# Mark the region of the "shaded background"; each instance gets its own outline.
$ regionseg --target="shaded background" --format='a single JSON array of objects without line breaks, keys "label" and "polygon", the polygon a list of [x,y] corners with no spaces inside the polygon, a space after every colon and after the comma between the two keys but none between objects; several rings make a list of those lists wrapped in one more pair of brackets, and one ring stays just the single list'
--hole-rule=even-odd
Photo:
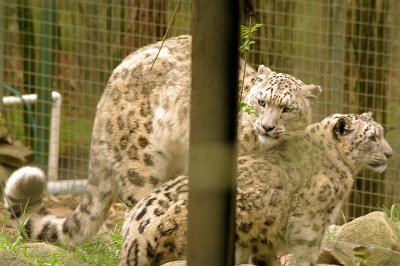
[{"label": "shaded background", "polygon": [[[47,168],[50,91],[57,90],[63,97],[60,138],[59,179],[86,179],[92,125],[97,102],[112,70],[124,57],[137,48],[161,39],[171,19],[178,0],[30,0],[0,1],[0,81],[24,94],[35,93],[40,94],[40,100],[33,108],[35,119],[36,134],[34,134],[27,113],[19,106],[1,108],[11,134],[35,150],[36,161],[41,167]],[[323,91],[314,110],[314,122],[337,111],[341,113],[373,111],[375,119],[384,125],[387,138],[395,152],[386,173],[379,175],[364,170],[357,178],[349,202],[343,210],[349,219],[377,209],[380,204],[388,206],[400,201],[400,17],[400,2],[395,0],[258,0],[253,2],[256,10],[253,22],[266,24],[255,35],[256,44],[248,58],[253,66],[264,64],[276,71],[289,73],[308,83],[321,84]],[[191,0],[182,0],[169,36],[191,33]],[[0,95],[13,95],[6,90],[2,90]]]}]

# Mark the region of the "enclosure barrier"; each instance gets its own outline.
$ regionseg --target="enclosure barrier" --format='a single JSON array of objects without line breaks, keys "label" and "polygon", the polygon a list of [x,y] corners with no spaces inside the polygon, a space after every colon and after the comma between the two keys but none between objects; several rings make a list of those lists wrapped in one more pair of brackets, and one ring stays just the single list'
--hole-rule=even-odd
[{"label": "enclosure barrier", "polygon": [[[48,170],[48,180],[57,180],[58,178],[59,147],[60,123],[62,101],[62,97],[60,93],[56,91],[52,91],[52,102],[51,113],[50,128],[49,147]],[[16,96],[7,96],[3,97],[2,101],[4,106],[7,106],[19,104],[23,104],[23,101],[30,104],[35,104],[38,98],[37,94],[25,94],[27,95],[22,95],[22,99]]]}]

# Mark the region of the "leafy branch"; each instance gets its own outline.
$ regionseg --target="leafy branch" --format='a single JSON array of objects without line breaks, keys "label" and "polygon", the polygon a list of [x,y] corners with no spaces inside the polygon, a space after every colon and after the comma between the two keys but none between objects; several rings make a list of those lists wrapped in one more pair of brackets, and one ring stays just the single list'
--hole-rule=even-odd
[{"label": "leafy branch", "polygon": [[255,41],[252,40],[251,37],[258,29],[264,26],[264,24],[256,24],[249,26],[241,25],[240,28],[241,45],[240,45],[239,49],[242,54],[249,52],[251,48],[251,45],[255,44]]},{"label": "leafy branch", "polygon": [[254,108],[247,104],[243,102],[240,102],[239,106],[239,110],[242,110],[242,108],[244,112],[250,115],[253,115],[258,116],[254,109]]},{"label": "leafy branch", "polygon": [[[240,53],[244,55],[244,64],[242,80],[240,92],[240,100],[242,100],[242,95],[244,84],[246,70],[247,62],[247,54],[251,49],[252,45],[256,42],[251,38],[254,33],[260,28],[264,26],[264,24],[257,24],[251,25],[251,16],[249,16],[249,26],[243,25],[240,26],[240,33],[241,43],[239,49]],[[239,110],[242,110],[248,114],[257,116],[257,114],[252,107],[245,103],[241,101],[239,105]]]}]

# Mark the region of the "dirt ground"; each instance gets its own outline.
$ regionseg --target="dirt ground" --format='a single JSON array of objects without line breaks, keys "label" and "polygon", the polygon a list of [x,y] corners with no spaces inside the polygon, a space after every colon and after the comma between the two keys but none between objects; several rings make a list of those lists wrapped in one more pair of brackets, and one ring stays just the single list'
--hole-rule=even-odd
[{"label": "dirt ground", "polygon": [[[61,217],[65,217],[73,211],[80,202],[80,197],[76,197],[69,195],[46,195],[43,200],[45,205],[50,212],[57,216]],[[105,223],[108,228],[113,229],[117,226],[121,226],[124,219],[125,214],[125,210],[124,206],[120,203],[115,203],[111,206],[108,217]],[[15,230],[8,218],[9,214],[4,208],[3,202],[1,200],[0,205],[0,230],[3,230],[3,232],[13,234]]]}]

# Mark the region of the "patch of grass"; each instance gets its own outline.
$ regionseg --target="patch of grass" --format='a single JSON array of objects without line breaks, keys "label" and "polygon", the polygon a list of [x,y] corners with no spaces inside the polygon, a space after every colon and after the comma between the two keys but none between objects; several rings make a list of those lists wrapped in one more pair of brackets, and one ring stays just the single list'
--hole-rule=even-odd
[{"label": "patch of grass", "polygon": [[[98,236],[90,242],[79,247],[74,247],[66,245],[59,245],[65,252],[69,252],[73,257],[90,265],[101,265],[110,266],[117,265],[122,244],[122,236],[119,228],[117,229],[106,231],[109,237],[107,242],[102,237]],[[48,256],[44,257],[27,252],[27,247],[21,246],[25,242],[21,236],[17,237],[16,240],[11,240],[16,237],[11,237],[8,233],[3,230],[0,230],[0,249],[10,251],[15,254],[19,254],[27,261],[34,265],[43,266],[68,265],[69,264],[66,260],[65,254],[60,254],[60,251],[55,252]]]},{"label": "patch of grass", "polygon": [[109,266],[117,265],[120,253],[122,246],[122,237],[120,229],[115,228],[115,229],[107,233],[112,238],[108,241],[101,241],[102,237],[99,235],[93,240],[88,243],[83,245],[80,247],[64,247],[72,253],[74,257],[83,261],[90,265],[111,265]]},{"label": "patch of grass", "polygon": [[322,245],[325,245],[330,241],[335,239],[335,234],[330,230],[328,229],[330,228],[327,228],[323,237],[322,243],[324,244]]},{"label": "patch of grass", "polygon": [[21,242],[21,238],[19,237],[18,236],[15,240],[11,240],[10,236],[2,229],[0,232],[0,249],[5,250],[11,251],[14,253],[16,253],[17,252]]},{"label": "patch of grass", "polygon": [[398,204],[394,204],[389,208],[383,205],[382,205],[378,208],[385,213],[389,218],[391,220],[398,226],[398,227],[400,231],[400,203],[396,203]]},{"label": "patch of grass", "polygon": [[34,256],[34,257],[30,259],[28,258],[26,253],[26,249],[25,248],[24,258],[26,258],[35,265],[42,266],[58,266],[65,265],[65,263],[60,263],[59,258],[58,260],[58,255],[57,253],[53,253],[50,258],[43,258],[38,256]]}]

